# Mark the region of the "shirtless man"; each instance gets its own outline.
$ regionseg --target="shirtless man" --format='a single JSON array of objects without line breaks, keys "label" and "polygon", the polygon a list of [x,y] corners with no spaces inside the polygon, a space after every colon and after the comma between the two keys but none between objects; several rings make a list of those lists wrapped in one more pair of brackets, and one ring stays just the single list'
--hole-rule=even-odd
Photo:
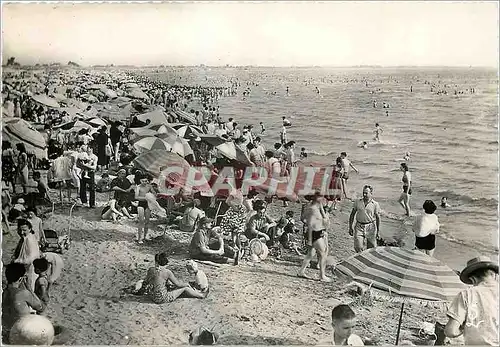
[{"label": "shirtless man", "polygon": [[347,197],[347,190],[348,192],[347,185],[347,181],[349,177],[349,172],[351,168],[357,173],[360,173],[357,169],[347,157],[347,153],[342,151],[341,155],[343,172],[342,178],[344,190],[344,196],[346,199],[350,199]]},{"label": "shirtless man", "polygon": [[7,264],[5,273],[8,284],[6,289],[3,291],[2,304],[2,332],[3,342],[5,343],[9,335],[10,330],[15,322],[22,317],[31,314],[31,309],[41,313],[44,309],[44,305],[34,293],[25,289],[22,285],[22,280],[26,273],[25,265],[17,263]]},{"label": "shirtless man", "polygon": [[321,203],[321,197],[319,193],[315,193],[312,197],[309,205],[305,207],[304,216],[307,226],[307,240],[308,250],[297,276],[303,278],[311,278],[306,275],[305,270],[308,267],[313,255],[313,249],[317,251],[318,256],[320,273],[320,281],[326,282],[330,282],[332,279],[326,276],[326,262],[328,254],[328,240],[326,228],[329,222],[328,216],[325,212]]}]

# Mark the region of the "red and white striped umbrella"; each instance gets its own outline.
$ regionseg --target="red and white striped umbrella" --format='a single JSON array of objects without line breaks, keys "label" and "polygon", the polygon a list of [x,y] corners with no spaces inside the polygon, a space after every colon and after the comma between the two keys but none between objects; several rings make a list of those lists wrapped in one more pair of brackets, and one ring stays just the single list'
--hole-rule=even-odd
[{"label": "red and white striped umbrella", "polygon": [[386,297],[390,300],[402,302],[395,345],[399,343],[399,336],[405,301],[429,304],[442,304],[452,301],[458,293],[466,288],[453,270],[436,259],[418,250],[411,250],[395,247],[376,247],[352,256],[343,261],[336,266],[336,271],[346,275],[353,281],[374,289],[374,294]]},{"label": "red and white striped umbrella", "polygon": [[172,147],[169,143],[164,140],[157,137],[152,136],[150,137],[145,137],[140,139],[133,144],[133,146],[139,153],[143,153],[149,151],[157,149],[159,149],[167,151],[172,151]]},{"label": "red and white striped umbrella", "polygon": [[179,135],[180,136],[184,138],[190,138],[197,137],[202,134],[203,134],[203,132],[201,128],[197,126],[189,124],[184,124],[179,123],[175,124],[171,124],[171,127],[176,130]]},{"label": "red and white striped umbrella", "polygon": [[178,135],[175,129],[165,124],[158,124],[147,127],[135,128],[133,128],[129,129],[134,133],[139,136],[154,136],[160,134],[165,134],[174,138],[176,138]]},{"label": "red and white striped umbrella", "polygon": [[159,183],[158,186],[160,194],[168,194],[171,187],[183,188],[184,192],[189,193],[201,192],[205,196],[213,196],[212,190],[205,176],[200,168],[189,166],[182,169],[173,169],[169,168],[162,170],[158,178]]},{"label": "red and white striped umbrella", "polygon": [[253,165],[246,153],[232,142],[226,142],[215,147],[221,154],[227,158],[234,160],[238,162],[246,165],[251,166]]},{"label": "red and white striped umbrella", "polygon": [[134,165],[138,168],[146,171],[153,174],[153,175],[158,176],[161,170],[162,169],[167,166],[172,166],[189,167],[188,163],[185,159],[174,153],[164,150],[152,150],[139,155],[133,161]]}]

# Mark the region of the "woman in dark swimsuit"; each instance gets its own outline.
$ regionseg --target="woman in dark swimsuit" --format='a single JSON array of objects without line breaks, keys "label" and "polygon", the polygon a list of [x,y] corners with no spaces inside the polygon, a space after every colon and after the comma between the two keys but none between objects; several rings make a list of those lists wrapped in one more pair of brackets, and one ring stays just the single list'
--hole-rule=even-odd
[{"label": "woman in dark swimsuit", "polygon": [[331,205],[328,203],[325,209],[326,212],[331,212],[332,208],[336,210],[337,201],[340,203],[343,192],[343,182],[342,178],[343,174],[342,160],[341,157],[337,157],[335,165],[333,167],[332,175],[330,181],[328,189],[334,191],[334,194],[325,196],[326,200],[334,203]]},{"label": "woman in dark swimsuit", "polygon": [[409,171],[408,165],[405,163],[401,163],[400,168],[403,173],[402,179],[403,187],[402,186],[403,191],[398,201],[405,210],[407,216],[410,216],[410,195],[412,194],[411,183],[411,174]]}]

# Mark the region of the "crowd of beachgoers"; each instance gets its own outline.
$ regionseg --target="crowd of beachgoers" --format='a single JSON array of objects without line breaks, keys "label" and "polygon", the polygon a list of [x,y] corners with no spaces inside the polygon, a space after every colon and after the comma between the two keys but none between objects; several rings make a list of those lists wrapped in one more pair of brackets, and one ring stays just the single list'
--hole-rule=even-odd
[{"label": "crowd of beachgoers", "polygon": [[[100,219],[119,226],[129,222],[136,227],[135,245],[145,247],[157,241],[158,230],[174,229],[189,235],[188,256],[184,263],[192,281],[184,281],[169,265],[173,256],[166,251],[154,253],[154,265],[136,282],[122,284],[129,295],[146,297],[158,305],[169,304],[180,298],[205,299],[212,294],[210,279],[200,265],[210,264],[240,267],[272,259],[283,260],[293,253],[302,264],[295,270],[297,278],[331,283],[337,279],[328,258],[337,252],[330,242],[335,211],[346,204],[353,204],[347,227],[352,240],[352,254],[362,253],[375,247],[398,246],[380,236],[381,208],[373,196],[372,185],[363,185],[362,198],[351,200],[348,195],[349,176],[358,171],[345,151],[333,158],[327,177],[328,194],[313,190],[306,194],[273,190],[273,182],[287,182],[308,155],[304,147],[296,154],[297,143],[286,132],[294,124],[283,114],[280,141],[267,149],[261,137],[268,131],[265,124],[240,124],[236,118],[223,119],[219,113],[219,99],[245,96],[251,91],[238,79],[222,80],[219,86],[172,85],[148,78],[136,71],[65,69],[36,70],[12,69],[3,73],[2,144],[2,229],[4,237],[18,234],[19,240],[9,262],[3,262],[6,282],[3,290],[2,313],[3,340],[9,343],[9,332],[26,315],[45,315],[51,304],[51,292],[65,271],[62,251],[70,253],[68,236],[55,229],[55,235],[46,232],[44,217],[54,213],[54,205],[64,204],[81,209],[98,209]],[[466,344],[498,344],[498,264],[482,256],[471,260],[459,275],[462,282],[471,286],[459,292],[447,310],[448,323],[438,331],[449,338],[463,337]],[[447,208],[445,198],[437,205],[430,199],[423,203],[423,213],[414,218],[415,249],[432,258],[440,225],[435,212],[438,207]],[[348,304],[340,303],[330,311],[333,334],[328,344],[360,345],[371,342],[356,335],[355,311]],[[409,217],[412,181],[408,166],[411,153],[406,153],[400,166],[402,173],[402,190],[400,202],[405,215]],[[189,336],[190,344],[215,344],[219,336],[209,329],[200,329]],[[259,181],[253,175],[257,169],[264,171],[267,180]],[[281,211],[278,217],[269,215],[270,205]],[[374,133],[376,141],[382,135],[382,130],[377,123]],[[365,295],[367,288],[358,284],[359,295]]]}]

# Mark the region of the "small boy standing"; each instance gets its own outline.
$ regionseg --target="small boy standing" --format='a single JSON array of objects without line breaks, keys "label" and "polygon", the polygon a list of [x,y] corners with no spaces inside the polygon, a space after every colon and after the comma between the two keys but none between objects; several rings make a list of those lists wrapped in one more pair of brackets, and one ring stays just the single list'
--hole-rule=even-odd
[{"label": "small boy standing", "polygon": [[208,291],[209,287],[208,283],[208,279],[205,273],[201,270],[199,270],[196,262],[192,260],[188,260],[186,266],[186,267],[188,271],[191,275],[195,275],[195,281],[189,283],[194,289],[201,291],[202,293],[206,293]]},{"label": "small boy standing", "polygon": [[38,258],[33,261],[34,270],[38,277],[35,282],[35,287],[34,292],[43,304],[44,310],[40,312],[43,312],[46,308],[49,301],[49,291],[50,285],[48,275],[49,262],[44,258]]},{"label": "small boy standing", "polygon": [[297,242],[294,241],[292,235],[298,232],[294,218],[294,211],[288,210],[285,215],[281,217],[277,224],[277,237],[279,241],[279,253],[277,259],[281,259],[283,255],[285,249],[292,249],[299,255],[303,255],[298,249]]},{"label": "small boy standing", "polygon": [[356,316],[353,310],[349,306],[344,304],[340,304],[333,308],[332,313],[332,319],[333,335],[332,339],[333,345],[363,346],[365,345],[363,341],[358,335],[351,333],[356,323]]}]

